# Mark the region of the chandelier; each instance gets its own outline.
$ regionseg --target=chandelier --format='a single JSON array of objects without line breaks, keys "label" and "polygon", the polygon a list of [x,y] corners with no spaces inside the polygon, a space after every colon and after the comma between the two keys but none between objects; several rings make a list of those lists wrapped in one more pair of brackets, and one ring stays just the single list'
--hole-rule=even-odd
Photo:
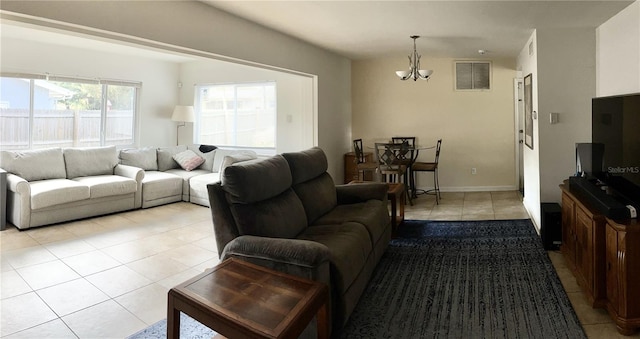
[{"label": "chandelier", "polygon": [[409,71],[396,71],[397,76],[402,80],[413,79],[415,82],[418,78],[424,80],[428,80],[432,74],[434,70],[426,70],[420,69],[420,61],[421,55],[418,54],[416,50],[416,39],[421,36],[410,36],[413,40],[413,54],[408,56],[409,60]]}]

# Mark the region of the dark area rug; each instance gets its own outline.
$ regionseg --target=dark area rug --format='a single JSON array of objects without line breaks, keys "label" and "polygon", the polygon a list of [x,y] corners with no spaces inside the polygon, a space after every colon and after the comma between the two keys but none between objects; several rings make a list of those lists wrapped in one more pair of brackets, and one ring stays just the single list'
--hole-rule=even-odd
[{"label": "dark area rug", "polygon": [[340,334],[340,338],[587,338],[546,252],[530,220],[440,222],[408,220],[403,224],[378,265],[370,282],[349,321]]},{"label": "dark area rug", "polygon": [[[586,338],[583,330],[546,252],[543,248],[530,220],[480,221],[427,221],[407,220],[399,229],[397,237],[393,239],[377,267],[369,284],[345,327],[337,336],[344,339],[363,338]],[[214,332],[183,314],[181,320],[181,338],[212,338]],[[166,338],[166,319],[130,337],[134,339]]]}]

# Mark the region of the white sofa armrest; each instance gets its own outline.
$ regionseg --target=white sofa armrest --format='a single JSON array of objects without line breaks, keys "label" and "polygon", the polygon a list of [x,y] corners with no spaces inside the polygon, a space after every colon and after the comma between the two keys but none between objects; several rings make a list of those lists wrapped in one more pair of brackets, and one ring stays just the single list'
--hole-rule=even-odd
[{"label": "white sofa armrest", "polygon": [[7,219],[16,226],[20,228],[28,228],[30,224],[31,208],[31,187],[28,181],[23,178],[11,173],[7,173]]},{"label": "white sofa armrest", "polygon": [[137,184],[137,188],[134,197],[135,204],[135,208],[141,208],[142,204],[142,180],[143,182],[145,172],[141,169],[136,167],[125,165],[119,164],[114,167],[114,174],[117,175],[130,178],[135,180]]}]

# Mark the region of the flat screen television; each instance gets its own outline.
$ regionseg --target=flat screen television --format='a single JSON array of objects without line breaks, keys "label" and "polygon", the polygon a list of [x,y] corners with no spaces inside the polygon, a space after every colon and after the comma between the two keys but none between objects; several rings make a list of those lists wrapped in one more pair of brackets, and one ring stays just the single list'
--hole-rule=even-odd
[{"label": "flat screen television", "polygon": [[612,193],[631,203],[640,203],[640,93],[634,94],[592,98],[592,143],[598,147],[592,147],[593,152],[592,157],[593,164],[597,164],[591,168],[592,172],[587,176],[596,178],[606,185]]}]

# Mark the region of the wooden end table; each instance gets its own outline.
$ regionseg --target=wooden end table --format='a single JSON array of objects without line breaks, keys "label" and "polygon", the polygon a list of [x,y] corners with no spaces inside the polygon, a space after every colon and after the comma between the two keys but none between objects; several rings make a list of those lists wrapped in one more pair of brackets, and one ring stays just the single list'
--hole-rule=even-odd
[{"label": "wooden end table", "polygon": [[289,275],[232,258],[226,260],[217,266],[171,289],[168,294],[167,338],[180,338],[180,312],[183,312],[227,338],[297,338],[317,314],[318,338],[329,338],[328,307],[329,290],[325,284]]}]

